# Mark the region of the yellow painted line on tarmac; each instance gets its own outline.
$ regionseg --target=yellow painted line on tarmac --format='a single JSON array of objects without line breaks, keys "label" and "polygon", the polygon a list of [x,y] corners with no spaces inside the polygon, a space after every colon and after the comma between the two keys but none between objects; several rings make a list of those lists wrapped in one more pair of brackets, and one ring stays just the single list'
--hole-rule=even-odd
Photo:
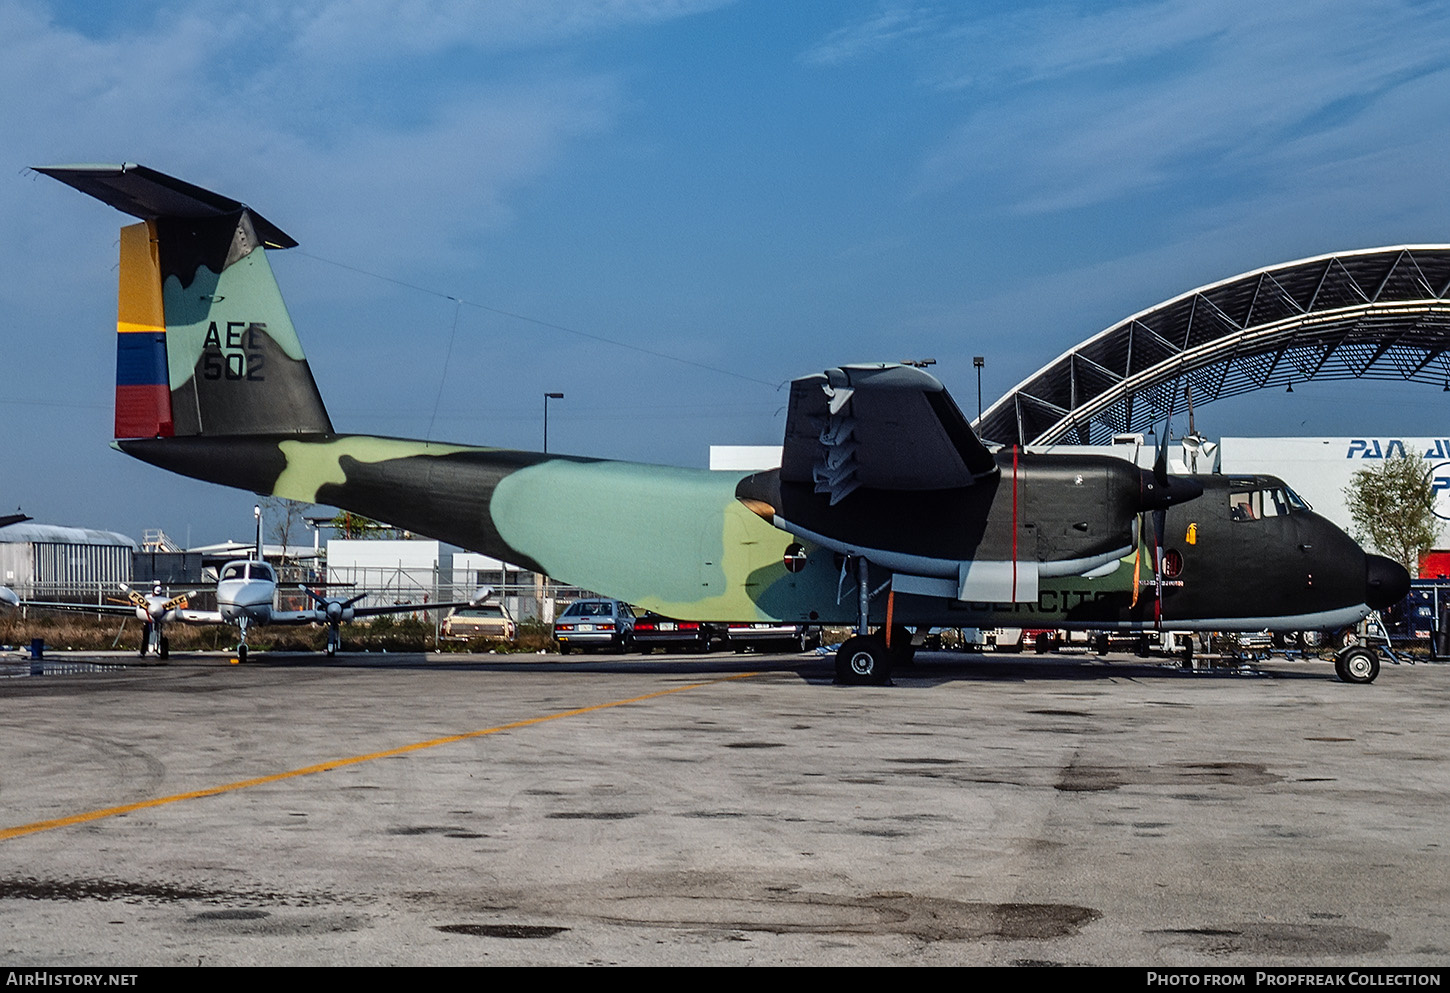
[{"label": "yellow painted line on tarmac", "polygon": [[126,804],[0,830],[0,841],[185,801],[219,795],[251,787],[333,770],[384,758],[402,755],[477,738],[636,703],[729,681],[758,676],[761,672],[747,672],[632,697],[512,722],[484,729],[422,741],[387,750],[333,760],[280,773],[248,779],[214,787]]}]

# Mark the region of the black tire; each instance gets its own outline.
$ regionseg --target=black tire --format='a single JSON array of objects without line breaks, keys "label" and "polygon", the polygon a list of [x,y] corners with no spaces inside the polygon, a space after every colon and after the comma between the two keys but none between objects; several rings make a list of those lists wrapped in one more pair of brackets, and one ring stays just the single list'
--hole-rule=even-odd
[{"label": "black tire", "polygon": [[848,639],[837,652],[835,663],[836,682],[844,685],[884,684],[889,681],[893,662],[892,653],[887,650],[883,639],[872,635],[862,636],[858,635]]},{"label": "black tire", "polygon": [[146,623],[143,628],[139,657],[145,658],[150,650],[152,630],[152,624]]},{"label": "black tire", "polygon": [[160,659],[165,660],[169,657],[169,639],[162,635],[158,640],[159,641],[158,650],[158,655]]},{"label": "black tire", "polygon": [[1094,636],[1093,641],[1094,652],[1100,656],[1108,654],[1110,647],[1110,637],[1106,634],[1101,633]]},{"label": "black tire", "polygon": [[559,643],[559,654],[563,656],[569,655],[571,651],[571,646],[566,643]]},{"label": "black tire", "polygon": [[1337,655],[1335,663],[1336,672],[1340,679],[1348,683],[1366,685],[1373,682],[1379,674],[1380,665],[1377,653],[1369,649],[1361,647],[1354,647]]},{"label": "black tire", "polygon": [[908,666],[914,663],[916,647],[913,643],[913,635],[911,630],[904,626],[893,626],[891,633],[891,645],[890,652],[892,667]]},{"label": "black tire", "polygon": [[237,649],[238,662],[243,664],[247,662],[248,646],[244,643],[240,643]]}]

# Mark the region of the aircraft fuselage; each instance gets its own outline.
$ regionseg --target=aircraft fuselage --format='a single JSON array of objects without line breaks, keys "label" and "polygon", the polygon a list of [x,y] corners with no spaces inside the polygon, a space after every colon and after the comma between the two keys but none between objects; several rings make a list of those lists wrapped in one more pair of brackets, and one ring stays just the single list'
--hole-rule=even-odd
[{"label": "aircraft fuselage", "polygon": [[[1203,628],[1229,630],[1336,628],[1360,619],[1375,605],[1374,561],[1335,525],[1301,506],[1251,519],[1235,520],[1230,497],[1288,490],[1273,477],[1194,476],[1204,494],[1166,511],[1164,555],[1179,571],[1165,578],[1161,622],[1155,620],[1152,526],[1145,511],[1133,525],[1143,471],[1120,459],[1043,455],[1018,457],[1015,516],[1010,477],[991,484],[917,495],[892,511],[870,491],[856,491],[832,509],[813,495],[770,484],[770,473],[715,472],[355,435],[124,440],[116,444],[128,454],[181,474],[260,492],[347,508],[671,616],[712,621],[772,621],[856,624],[855,573],[843,567],[842,553],[764,521],[749,498],[778,496],[781,510],[823,530],[845,520],[867,528],[865,544],[896,548],[918,557],[951,561],[970,553],[1038,564],[1044,571],[1031,598],[976,600],[897,593],[892,604],[896,623],[937,626],[1034,626],[1079,629]],[[885,594],[870,601],[872,623],[885,620]],[[1053,576],[1052,562],[1079,561],[1078,572]],[[878,567],[872,588],[892,577]],[[786,566],[793,545],[806,552]]]}]

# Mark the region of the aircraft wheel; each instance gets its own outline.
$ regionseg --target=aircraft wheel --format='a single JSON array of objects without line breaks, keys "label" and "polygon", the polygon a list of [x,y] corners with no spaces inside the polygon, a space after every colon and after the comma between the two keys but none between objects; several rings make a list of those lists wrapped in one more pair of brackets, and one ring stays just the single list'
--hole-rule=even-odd
[{"label": "aircraft wheel", "polygon": [[1103,633],[1099,633],[1093,637],[1093,648],[1096,654],[1101,655],[1107,655],[1110,649],[1110,639],[1108,635]]},{"label": "aircraft wheel", "polygon": [[245,643],[240,643],[237,648],[238,662],[241,663],[246,663],[248,648]]},{"label": "aircraft wheel", "polygon": [[559,654],[563,656],[570,654],[571,646],[566,643],[560,643],[559,648]]},{"label": "aircraft wheel", "polygon": [[143,629],[139,657],[146,658],[151,646],[152,625],[148,623],[143,625]]},{"label": "aircraft wheel", "polygon": [[836,681],[842,684],[853,685],[873,683],[884,684],[889,681],[892,664],[892,653],[887,650],[884,642],[879,636],[857,636],[849,637],[836,654]]},{"label": "aircraft wheel", "polygon": [[325,645],[325,655],[328,657],[335,657],[337,650],[337,645],[330,638]]},{"label": "aircraft wheel", "polygon": [[159,638],[158,654],[160,659],[164,660],[169,657],[169,639],[164,636]]},{"label": "aircraft wheel", "polygon": [[1379,674],[1380,664],[1376,653],[1365,648],[1357,647],[1344,652],[1336,658],[1336,672],[1341,680],[1354,684],[1368,684],[1373,682]]}]

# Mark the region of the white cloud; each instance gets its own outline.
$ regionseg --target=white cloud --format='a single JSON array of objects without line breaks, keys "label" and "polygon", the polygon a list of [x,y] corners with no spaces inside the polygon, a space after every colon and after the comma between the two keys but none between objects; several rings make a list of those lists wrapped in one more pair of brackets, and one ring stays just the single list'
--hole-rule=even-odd
[{"label": "white cloud", "polygon": [[349,59],[396,51],[433,52],[455,48],[502,50],[552,44],[628,26],[655,23],[692,15],[723,6],[735,0],[481,0],[331,0],[296,16],[292,3],[277,3],[280,15],[297,17],[294,45],[299,51]]},{"label": "white cloud", "polygon": [[839,65],[881,52],[896,44],[928,34],[941,25],[942,17],[934,4],[898,3],[883,6],[866,19],[837,29],[801,55],[801,61],[809,65]]},{"label": "white cloud", "polygon": [[[1450,91],[1422,95],[1425,102],[1387,128],[1374,116],[1401,104],[1386,97],[1450,63],[1450,9],[1400,0],[1320,0],[1266,4],[1251,0],[1204,4],[1189,0],[1155,0],[1111,6],[1059,3],[992,15],[961,13],[927,32],[904,30],[902,24],[923,22],[922,9],[891,9],[830,35],[817,49],[855,58],[891,45],[905,54],[926,99],[961,101],[960,119],[923,158],[916,189],[931,194],[968,186],[994,190],[994,200],[1011,213],[1047,213],[1092,205],[1177,184],[1233,177],[1249,182],[1274,183],[1273,169],[1316,167],[1325,159],[1361,155],[1360,130],[1414,139],[1427,122],[1446,120]],[[1312,146],[1321,159],[1310,161],[1291,156]],[[1303,139],[1317,135],[1338,139],[1311,143]]]},{"label": "white cloud", "polygon": [[[71,161],[138,161],[253,202],[305,236],[321,211],[338,220],[325,226],[332,236],[361,246],[368,259],[427,258],[468,234],[509,220],[508,200],[534,179],[558,167],[575,139],[611,128],[621,106],[617,73],[579,67],[568,55],[496,66],[480,50],[497,53],[685,16],[720,5],[723,0],[501,0],[485,3],[426,3],[403,0],[352,0],[311,6],[269,1],[242,7],[211,0],[174,4],[163,15],[85,31],[66,20],[71,12],[29,0],[0,1],[0,128],[16,166]],[[306,199],[297,191],[299,174],[310,177]],[[0,205],[0,218],[32,205]]]}]

